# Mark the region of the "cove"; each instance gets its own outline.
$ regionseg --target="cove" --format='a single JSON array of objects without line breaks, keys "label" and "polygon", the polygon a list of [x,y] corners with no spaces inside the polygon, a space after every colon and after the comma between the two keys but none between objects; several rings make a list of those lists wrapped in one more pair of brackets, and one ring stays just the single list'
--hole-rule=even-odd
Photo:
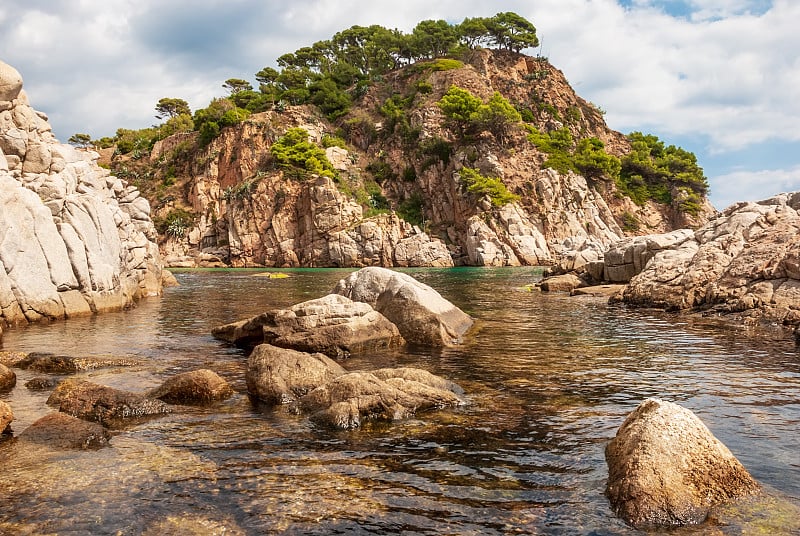
[{"label": "cove", "polygon": [[[156,534],[191,526],[228,527],[228,534],[641,534],[613,516],[604,493],[607,470],[602,451],[628,413],[647,397],[665,398],[693,410],[759,481],[787,503],[769,514],[771,534],[797,530],[797,519],[780,509],[800,505],[800,466],[796,452],[800,414],[800,355],[791,342],[749,337],[736,330],[660,313],[607,304],[604,300],[528,291],[525,287],[540,277],[541,268],[458,268],[405,270],[473,316],[477,323],[461,346],[432,350],[411,347],[378,355],[355,356],[341,363],[350,370],[413,365],[458,382],[468,394],[468,406],[428,413],[390,425],[375,425],[351,432],[337,432],[315,426],[306,417],[254,404],[245,393],[243,352],[211,338],[211,327],[324,295],[351,270],[315,269],[281,270],[287,278],[259,277],[263,270],[196,270],[175,272],[181,287],[166,289],[163,298],[143,300],[133,310],[10,330],[4,334],[2,350],[45,351],[74,356],[115,356],[136,360],[137,366],[92,370],[74,376],[137,393],[153,388],[174,373],[209,367],[229,381],[238,393],[229,400],[206,407],[190,407],[114,431],[109,447],[92,452],[19,447],[13,440],[0,444],[0,534]],[[49,393],[26,390],[25,382],[42,374],[17,369],[17,388],[0,396],[14,408],[16,434],[50,410],[44,403]],[[755,522],[740,513],[676,534],[701,534],[713,530],[735,535]]]}]

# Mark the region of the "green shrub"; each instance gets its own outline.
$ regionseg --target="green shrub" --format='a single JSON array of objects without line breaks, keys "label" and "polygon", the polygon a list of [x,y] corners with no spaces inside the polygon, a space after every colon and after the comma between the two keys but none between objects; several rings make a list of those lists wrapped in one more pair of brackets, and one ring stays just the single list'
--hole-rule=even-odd
[{"label": "green shrub", "polygon": [[375,182],[381,184],[386,181],[395,179],[396,175],[393,170],[390,164],[384,160],[379,159],[371,162],[366,166],[366,170],[373,175]]},{"label": "green shrub", "polygon": [[414,193],[407,199],[401,202],[398,207],[396,212],[401,218],[410,224],[420,226],[423,224],[424,204],[423,196],[419,193]]},{"label": "green shrub", "polygon": [[469,192],[475,194],[479,197],[488,196],[493,206],[500,207],[512,202],[519,200],[519,196],[511,193],[499,178],[491,177],[486,177],[480,174],[476,169],[464,167],[459,172],[461,180],[466,186]]},{"label": "green shrub", "polygon": [[270,146],[270,152],[278,166],[291,169],[302,174],[308,173],[334,177],[333,167],[325,155],[325,151],[309,141],[309,136],[307,131],[301,128],[291,128]]}]

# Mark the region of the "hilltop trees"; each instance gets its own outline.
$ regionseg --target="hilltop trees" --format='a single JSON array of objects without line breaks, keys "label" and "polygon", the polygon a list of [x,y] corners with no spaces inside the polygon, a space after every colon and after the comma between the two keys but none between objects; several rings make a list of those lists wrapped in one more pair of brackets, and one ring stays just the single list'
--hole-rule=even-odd
[{"label": "hilltop trees", "polygon": [[156,113],[155,117],[160,119],[176,117],[182,114],[186,114],[191,115],[191,111],[189,105],[185,100],[178,98],[161,98],[155,107]]}]

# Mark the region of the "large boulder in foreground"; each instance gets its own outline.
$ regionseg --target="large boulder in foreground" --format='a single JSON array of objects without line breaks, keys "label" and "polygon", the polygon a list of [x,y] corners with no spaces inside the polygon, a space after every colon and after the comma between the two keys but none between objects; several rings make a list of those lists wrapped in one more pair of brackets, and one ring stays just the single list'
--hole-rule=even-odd
[{"label": "large boulder in foreground", "polygon": [[148,393],[149,398],[158,399],[171,404],[199,405],[226,399],[233,395],[233,390],[227,382],[213,371],[206,369],[201,369],[182,373],[168,379],[160,386]]},{"label": "large boulder in foreground", "polygon": [[56,407],[63,412],[82,419],[101,423],[105,426],[111,426],[120,425],[127,419],[170,413],[172,411],[170,406],[159,400],[135,393],[120,390],[86,381],[67,379],[60,383],[47,400],[47,404]]},{"label": "large boulder in foreground", "polygon": [[407,418],[421,411],[464,405],[463,399],[459,396],[463,391],[455,384],[422,370],[405,368],[401,369],[384,369],[374,372],[353,372],[342,375],[315,389],[300,399],[301,407],[312,415],[312,419],[323,425],[340,429],[355,429],[370,421],[393,421]]},{"label": "large boulder in foreground", "polygon": [[33,443],[59,449],[97,449],[108,445],[110,434],[102,425],[77,418],[61,412],[55,412],[44,416],[33,423],[18,436],[20,441]]},{"label": "large boulder in foreground", "polygon": [[464,334],[473,324],[473,319],[450,302],[429,286],[419,282],[409,275],[378,267],[367,267],[351,274],[347,278],[340,280],[333,292],[347,297],[354,301],[368,303],[397,326],[406,341],[431,346],[449,346],[459,342]]},{"label": "large boulder in foreground", "polygon": [[249,356],[246,377],[248,392],[261,401],[271,404],[289,404],[317,387],[326,383],[338,376],[346,373],[345,369],[323,354],[319,353],[314,354],[276,347],[268,344],[264,344],[256,347]]},{"label": "large boulder in foreground", "polygon": [[362,353],[402,345],[404,341],[397,327],[384,316],[365,303],[354,301],[337,294],[331,294],[321,298],[299,303],[287,309],[274,310],[249,319],[216,328],[211,332],[215,337],[235,343],[244,345],[263,342],[275,346],[307,352],[319,352],[331,357],[343,358],[353,353]]},{"label": "large boulder in foreground", "polygon": [[628,523],[638,528],[678,526],[701,523],[705,520],[710,508],[735,498],[759,492],[760,487],[741,464],[692,412],[676,404],[656,399],[647,399],[627,417],[614,438],[607,446],[605,452],[609,470],[607,493],[614,512]]}]

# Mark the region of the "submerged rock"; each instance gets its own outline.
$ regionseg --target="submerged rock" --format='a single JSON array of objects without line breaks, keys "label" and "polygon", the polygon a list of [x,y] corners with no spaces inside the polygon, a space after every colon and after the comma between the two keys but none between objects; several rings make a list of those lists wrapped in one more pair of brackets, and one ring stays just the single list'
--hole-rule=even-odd
[{"label": "submerged rock", "polygon": [[162,385],[148,393],[148,397],[161,400],[173,404],[203,404],[228,398],[233,394],[233,390],[227,382],[213,371],[206,369],[201,369],[180,374],[165,381]]},{"label": "submerged rock", "polygon": [[33,378],[25,383],[25,387],[30,390],[37,391],[53,389],[57,385],[57,381],[53,378],[49,378],[37,377],[38,378]]},{"label": "submerged rock", "polygon": [[91,370],[102,368],[120,366],[132,366],[138,363],[130,359],[118,358],[90,357],[78,358],[67,356],[36,352],[27,354],[23,359],[16,361],[15,366],[21,369],[47,373],[62,374],[74,373],[80,371]]},{"label": "submerged rock", "polygon": [[429,286],[419,282],[409,275],[378,267],[367,267],[351,274],[346,278],[339,281],[333,292],[347,297],[354,301],[368,303],[397,326],[404,338],[409,342],[432,346],[448,346],[458,343],[474,322],[471,318]]},{"label": "submerged rock", "polygon": [[313,420],[328,426],[341,429],[353,429],[361,427],[366,421],[393,421],[407,418],[425,410],[457,406],[465,403],[455,391],[462,392],[459,387],[427,372],[407,368],[393,374],[389,368],[376,373],[364,372],[353,372],[338,376],[331,381],[315,389],[300,399],[301,407],[312,414]]},{"label": "submerged rock", "polygon": [[337,294],[331,294],[322,298],[306,301],[286,309],[271,311],[243,321],[216,328],[211,332],[215,337],[238,344],[257,343],[263,342],[275,346],[309,352],[320,352],[332,357],[346,357],[353,353],[362,353],[402,345],[404,341],[397,327],[366,303],[356,302]]},{"label": "submerged rock", "polygon": [[268,344],[264,344],[256,347],[249,357],[246,378],[248,393],[264,402],[271,404],[286,404],[291,403],[315,388],[328,382],[347,371],[322,353],[314,354],[276,347]]},{"label": "submerged rock", "polygon": [[677,526],[701,523],[705,520],[711,507],[739,497],[759,492],[760,487],[741,464],[692,412],[675,404],[657,399],[647,399],[627,417],[614,438],[606,447],[606,458],[609,470],[607,493],[614,512],[628,523],[638,528]]},{"label": "submerged rock", "polygon": [[64,449],[95,449],[107,446],[110,436],[107,430],[99,424],[86,421],[61,412],[54,412],[40,418],[23,431],[19,436],[19,440],[48,446],[53,448]]},{"label": "submerged rock", "polygon": [[4,365],[0,363],[0,391],[7,391],[13,388],[16,384],[16,376],[14,372]]},{"label": "submerged rock", "polygon": [[57,406],[60,411],[85,420],[98,422],[106,426],[113,426],[126,419],[170,413],[172,410],[170,406],[159,400],[135,393],[120,390],[86,381],[68,379],[61,382],[47,400],[48,405]]},{"label": "submerged rock", "polygon": [[10,433],[10,424],[13,420],[13,412],[10,406],[4,401],[0,400],[0,434],[5,434]]}]

